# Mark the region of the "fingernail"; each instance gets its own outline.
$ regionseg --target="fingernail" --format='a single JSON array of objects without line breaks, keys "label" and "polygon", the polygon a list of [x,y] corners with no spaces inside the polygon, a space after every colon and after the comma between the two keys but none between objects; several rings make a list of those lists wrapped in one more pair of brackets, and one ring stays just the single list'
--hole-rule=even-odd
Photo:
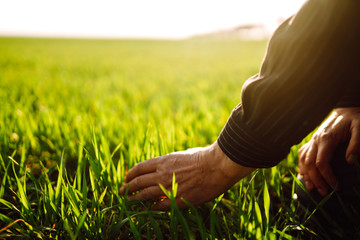
[{"label": "fingernail", "polygon": [[359,156],[355,154],[351,154],[349,159],[349,163],[352,164],[354,164],[357,160],[358,162]]}]

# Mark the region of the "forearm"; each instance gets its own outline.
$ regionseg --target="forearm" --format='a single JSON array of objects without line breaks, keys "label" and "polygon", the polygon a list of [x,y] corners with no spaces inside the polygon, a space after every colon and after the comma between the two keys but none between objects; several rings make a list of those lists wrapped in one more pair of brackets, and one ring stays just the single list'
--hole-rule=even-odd
[{"label": "forearm", "polygon": [[224,152],[234,161],[242,165],[250,167],[270,167],[275,165],[285,157],[291,146],[297,143],[323,121],[323,120],[337,104],[345,94],[350,86],[360,79],[358,71],[360,50],[357,41],[360,37],[360,31],[359,2],[350,0],[338,1],[314,1],[307,2],[297,15],[282,24],[271,39],[259,74],[248,80],[245,84],[242,91],[242,103],[235,108],[218,139],[219,145]]}]

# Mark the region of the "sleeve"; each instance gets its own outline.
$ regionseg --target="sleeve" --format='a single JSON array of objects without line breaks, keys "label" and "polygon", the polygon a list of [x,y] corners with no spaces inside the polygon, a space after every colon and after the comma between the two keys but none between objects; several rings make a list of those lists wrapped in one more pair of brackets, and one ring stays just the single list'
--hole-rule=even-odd
[{"label": "sleeve", "polygon": [[345,95],[341,98],[339,102],[337,103],[336,108],[355,107],[360,107],[360,79],[357,80],[359,81],[357,81],[349,87]]},{"label": "sleeve", "polygon": [[288,153],[291,146],[299,142],[320,123],[338,103],[346,100],[345,96],[351,86],[360,80],[360,64],[359,60],[360,52],[359,42],[360,36],[360,1],[352,0],[309,0],[302,7],[297,14],[285,21],[275,32],[269,42],[265,56],[259,73],[246,81],[242,89],[242,101],[232,112],[217,140],[220,147],[227,156],[235,162],[243,166],[259,168],[272,167],[281,161]]}]

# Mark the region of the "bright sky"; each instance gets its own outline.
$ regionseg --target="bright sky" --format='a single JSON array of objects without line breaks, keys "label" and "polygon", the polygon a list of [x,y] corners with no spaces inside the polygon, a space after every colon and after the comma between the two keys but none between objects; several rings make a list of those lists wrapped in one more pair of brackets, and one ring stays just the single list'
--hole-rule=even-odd
[{"label": "bright sky", "polygon": [[81,37],[135,37],[158,38],[182,38],[201,33],[207,33],[213,31],[230,28],[246,23],[265,23],[271,30],[278,24],[278,20],[288,17],[296,12],[305,0],[31,0],[0,0],[0,35],[50,36]]}]

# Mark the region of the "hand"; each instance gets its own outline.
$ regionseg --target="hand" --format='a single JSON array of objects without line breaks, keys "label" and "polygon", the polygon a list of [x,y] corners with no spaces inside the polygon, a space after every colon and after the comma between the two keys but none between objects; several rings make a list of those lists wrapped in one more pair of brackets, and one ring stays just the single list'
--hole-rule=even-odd
[{"label": "hand", "polygon": [[330,164],[333,153],[339,144],[349,141],[345,156],[346,161],[351,164],[356,161],[360,153],[360,108],[337,108],[319,128],[313,136],[311,140],[299,149],[299,174],[304,176],[305,186],[308,190],[312,190],[315,187],[322,196],[327,195],[329,188],[328,186],[335,187],[337,186],[337,180],[334,175]]},{"label": "hand", "polygon": [[[120,193],[124,195],[128,187],[129,200],[142,199],[157,199],[165,195],[159,186],[159,184],[163,185],[167,190],[171,190],[172,184],[173,173],[175,173],[176,181],[179,185],[175,202],[179,208],[186,208],[189,206],[180,199],[185,199],[193,205],[199,205],[211,200],[220,195],[230,188],[235,183],[256,169],[241,166],[229,159],[222,151],[216,142],[208,147],[200,148],[196,148],[185,151],[172,153],[164,156],[158,157],[139,163],[129,171],[125,179],[126,184],[120,188]],[[170,199],[165,199],[158,202],[153,206],[152,210],[166,210],[170,208]]]}]

